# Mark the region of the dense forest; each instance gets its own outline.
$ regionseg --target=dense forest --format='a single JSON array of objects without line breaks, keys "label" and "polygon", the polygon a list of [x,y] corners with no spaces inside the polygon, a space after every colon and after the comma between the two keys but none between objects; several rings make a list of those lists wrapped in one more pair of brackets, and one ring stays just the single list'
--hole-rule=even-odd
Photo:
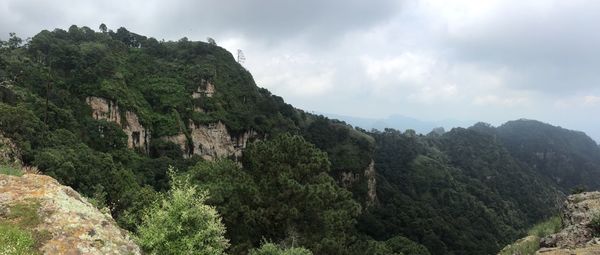
[{"label": "dense forest", "polygon": [[[390,129],[369,131],[353,127],[343,122],[307,113],[288,104],[281,98],[256,85],[250,73],[212,39],[202,42],[188,40],[162,41],[133,33],[124,28],[113,31],[101,25],[99,33],[87,27],[72,26],[67,30],[43,31],[26,41],[12,33],[7,41],[0,41],[0,131],[19,146],[24,164],[36,167],[86,196],[100,208],[107,208],[120,225],[136,235],[142,248],[149,253],[170,254],[193,250],[197,254],[490,254],[517,238],[530,226],[553,215],[565,194],[583,187],[597,189],[600,184],[600,147],[586,134],[531,120],[516,120],[497,127],[482,123],[466,128],[455,128],[448,132],[438,129],[426,135]],[[200,134],[213,138],[219,124],[226,127],[226,143],[236,142],[226,154],[198,141]],[[92,102],[108,102],[108,111],[115,111],[117,117],[99,118]],[[132,129],[131,118],[144,129]]]}]

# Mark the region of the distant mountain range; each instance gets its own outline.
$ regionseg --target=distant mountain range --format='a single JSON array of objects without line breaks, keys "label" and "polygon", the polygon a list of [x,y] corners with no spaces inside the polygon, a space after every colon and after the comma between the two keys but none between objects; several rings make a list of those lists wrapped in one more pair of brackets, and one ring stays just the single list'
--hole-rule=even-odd
[{"label": "distant mountain range", "polygon": [[394,115],[384,118],[365,118],[342,115],[325,113],[319,113],[330,118],[342,120],[351,125],[368,130],[374,129],[383,130],[386,128],[391,128],[403,131],[407,129],[414,129],[417,133],[426,134],[430,132],[435,128],[442,127],[446,130],[449,130],[455,127],[469,127],[478,121],[464,121],[452,119],[448,119],[437,121],[430,121],[418,119],[401,115]]}]

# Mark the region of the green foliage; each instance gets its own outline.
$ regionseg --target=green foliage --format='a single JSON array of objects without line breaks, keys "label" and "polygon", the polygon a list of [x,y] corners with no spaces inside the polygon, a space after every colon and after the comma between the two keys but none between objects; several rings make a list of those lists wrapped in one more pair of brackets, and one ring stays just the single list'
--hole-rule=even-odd
[{"label": "green foliage", "polygon": [[9,165],[6,165],[0,164],[0,174],[16,176],[22,176],[23,174],[22,170],[20,168]]},{"label": "green foliage", "polygon": [[171,172],[171,189],[165,198],[152,204],[144,214],[141,225],[138,230],[138,237],[139,243],[144,250],[150,254],[201,254],[210,255],[223,254],[228,245],[228,240],[224,238],[225,229],[215,208],[205,204],[207,193],[199,190],[193,185],[186,176],[176,177]]},{"label": "green foliage", "polygon": [[[432,254],[484,254],[497,252],[501,247],[517,238],[526,226],[540,220],[553,212],[554,204],[560,194],[541,176],[512,159],[509,153],[489,135],[462,129],[455,129],[438,137],[422,137],[403,134],[398,131],[392,130],[372,134],[376,139],[375,163],[378,173],[384,177],[378,180],[378,198],[381,205],[361,216],[360,229],[378,240],[385,240],[401,234],[426,246]],[[547,196],[536,196],[542,189]]]},{"label": "green foliage", "polygon": [[430,254],[428,250],[423,246],[414,242],[407,238],[400,236],[396,236],[385,241],[385,245],[390,249],[391,253],[400,254],[428,255]]},{"label": "green foliage", "polygon": [[600,212],[592,217],[592,219],[588,225],[589,228],[592,229],[593,233],[594,236],[596,237],[600,236]]},{"label": "green foliage", "polygon": [[514,243],[507,246],[499,252],[500,255],[511,255],[516,254],[531,255],[535,254],[538,249],[539,251],[540,238],[556,233],[561,230],[562,224],[560,217],[555,216],[548,219],[533,226],[528,232],[528,236],[519,240]]},{"label": "green foliage", "polygon": [[40,205],[38,201],[24,201],[26,202],[11,205],[6,208],[7,212],[0,215],[0,247],[2,247],[0,254],[21,255],[39,254],[36,249],[48,238],[47,233],[37,231],[35,228],[43,221],[38,212]]},{"label": "green foliage", "polygon": [[0,254],[5,255],[23,255],[38,254],[34,248],[35,243],[32,234],[28,231],[22,229],[18,227],[4,222],[0,222],[0,247],[2,247],[2,251],[0,251]]},{"label": "green foliage", "polygon": [[557,233],[562,227],[562,222],[560,217],[558,216],[554,216],[550,218],[533,226],[528,232],[529,235],[540,237],[545,237],[552,234]]},{"label": "green foliage", "polygon": [[249,254],[252,255],[312,255],[312,253],[308,250],[304,248],[282,248],[272,243],[264,243],[260,248],[251,250]]},{"label": "green foliage", "polygon": [[207,203],[215,206],[223,218],[223,222],[227,228],[226,236],[231,242],[232,246],[229,251],[234,254],[243,254],[259,242],[262,234],[258,230],[255,218],[260,217],[260,212],[257,208],[265,194],[260,194],[253,177],[240,168],[237,164],[229,160],[223,159],[212,162],[200,162],[189,170],[188,172],[201,189],[209,191],[210,196],[207,200]]},{"label": "green foliage", "polygon": [[258,202],[256,224],[255,229],[269,240],[284,240],[304,246],[317,254],[347,254],[349,245],[353,240],[352,234],[354,230],[355,218],[360,211],[360,206],[352,200],[351,195],[347,190],[340,188],[328,174],[330,164],[325,154],[306,141],[301,137],[284,134],[272,140],[255,142],[248,147],[244,155],[243,166],[253,178],[262,199]]},{"label": "green foliage", "polygon": [[499,255],[512,255],[516,254],[523,255],[531,255],[535,254],[538,249],[539,251],[539,241],[540,241],[539,237],[535,237],[531,236],[526,239],[519,240],[519,242],[506,247],[499,252]]}]

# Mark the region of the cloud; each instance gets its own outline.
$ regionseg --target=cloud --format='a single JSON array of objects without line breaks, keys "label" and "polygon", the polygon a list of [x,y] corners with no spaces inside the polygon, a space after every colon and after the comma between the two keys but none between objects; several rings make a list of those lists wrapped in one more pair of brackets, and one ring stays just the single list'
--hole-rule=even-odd
[{"label": "cloud", "polygon": [[95,29],[101,22],[113,29],[123,26],[134,32],[160,39],[175,40],[185,36],[192,40],[203,40],[209,36],[215,38],[218,44],[233,52],[242,49],[247,59],[245,65],[253,74],[258,84],[281,96],[298,108],[362,117],[381,117],[398,114],[433,120],[449,118],[479,120],[498,124],[506,120],[524,117],[536,119],[593,132],[596,138],[600,138],[600,121],[590,121],[589,116],[595,116],[600,106],[600,72],[596,71],[600,63],[600,35],[595,27],[600,23],[600,2],[589,0],[533,0],[529,1],[509,0],[476,1],[472,0],[387,0],[375,1],[267,0],[245,1],[188,0],[80,1],[6,0],[0,2],[0,38],[4,38],[13,30],[23,37],[31,36],[43,29],[67,28],[72,24],[85,25]]}]

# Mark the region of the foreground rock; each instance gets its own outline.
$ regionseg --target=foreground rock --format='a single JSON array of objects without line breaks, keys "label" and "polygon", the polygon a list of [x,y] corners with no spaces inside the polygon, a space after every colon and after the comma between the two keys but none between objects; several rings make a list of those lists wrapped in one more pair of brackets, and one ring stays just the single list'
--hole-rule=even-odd
[{"label": "foreground rock", "polygon": [[140,249],[130,238],[127,232],[119,228],[110,215],[101,212],[72,189],[61,185],[54,179],[45,175],[26,174],[20,177],[4,175],[0,175],[0,220],[11,222],[7,215],[11,215],[11,210],[15,211],[23,205],[35,205],[32,215],[26,216],[26,218],[37,219],[31,227],[37,233],[44,233],[37,248],[42,254],[140,254]]},{"label": "foreground rock", "polygon": [[563,225],[563,229],[557,233],[540,239],[540,245],[541,249],[536,252],[536,254],[554,255],[571,254],[600,254],[600,245],[599,230],[594,223],[594,219],[600,219],[600,192],[586,192],[569,196],[565,202],[562,212]]}]

